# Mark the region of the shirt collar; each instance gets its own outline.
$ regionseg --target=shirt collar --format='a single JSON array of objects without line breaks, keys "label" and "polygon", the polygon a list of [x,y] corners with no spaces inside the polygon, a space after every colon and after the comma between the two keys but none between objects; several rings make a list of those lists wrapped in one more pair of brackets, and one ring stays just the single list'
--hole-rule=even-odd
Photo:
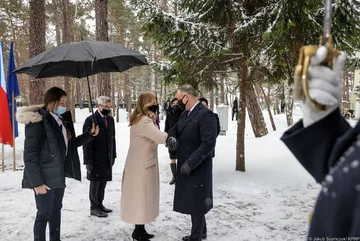
[{"label": "shirt collar", "polygon": [[99,109],[97,109],[97,110],[101,117],[102,118],[107,117],[105,116],[101,113]]},{"label": "shirt collar", "polygon": [[200,102],[199,101],[190,109],[189,114],[192,110],[193,112],[193,110]]}]

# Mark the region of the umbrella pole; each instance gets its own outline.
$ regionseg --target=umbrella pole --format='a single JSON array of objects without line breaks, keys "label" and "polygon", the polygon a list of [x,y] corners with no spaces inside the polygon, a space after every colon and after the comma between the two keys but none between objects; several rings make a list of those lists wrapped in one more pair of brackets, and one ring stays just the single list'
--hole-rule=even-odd
[{"label": "umbrella pole", "polygon": [[91,112],[93,117],[93,121],[95,122],[95,117],[92,104],[91,88],[90,87],[89,77],[87,74],[87,79],[88,89],[90,101],[89,102]]}]

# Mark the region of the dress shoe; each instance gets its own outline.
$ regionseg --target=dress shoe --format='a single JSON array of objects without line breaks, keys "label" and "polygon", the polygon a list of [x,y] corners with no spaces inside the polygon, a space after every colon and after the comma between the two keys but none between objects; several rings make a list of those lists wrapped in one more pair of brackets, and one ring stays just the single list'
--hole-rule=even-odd
[{"label": "dress shoe", "polygon": [[100,206],[100,210],[104,213],[109,213],[113,212],[113,210],[103,207],[105,206]]},{"label": "dress shoe", "polygon": [[100,217],[100,218],[104,217],[108,217],[108,214],[103,212],[99,209],[93,209],[95,210],[91,210],[90,213],[92,216]]},{"label": "dress shoe", "polygon": [[[182,241],[191,241],[190,236],[191,235],[186,235],[188,236],[184,236],[182,239]],[[203,233],[202,238],[204,241],[207,237],[207,235],[205,234],[204,235]]]}]

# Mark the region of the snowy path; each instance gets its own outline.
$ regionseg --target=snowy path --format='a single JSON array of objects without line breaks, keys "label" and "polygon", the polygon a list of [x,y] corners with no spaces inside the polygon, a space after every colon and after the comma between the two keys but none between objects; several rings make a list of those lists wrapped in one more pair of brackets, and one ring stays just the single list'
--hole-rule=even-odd
[{"label": "snowy path", "polygon": [[[278,131],[272,132],[266,137],[258,139],[253,138],[250,125],[247,125],[246,154],[246,173],[234,172],[235,158],[236,122],[232,122],[227,136],[219,136],[214,163],[214,209],[206,216],[208,227],[208,241],[284,240],[295,241],[305,240],[308,227],[307,220],[308,213],[312,210],[319,187],[296,161],[279,139],[284,129],[285,116],[276,116]],[[105,219],[96,218],[89,215],[88,182],[85,177],[85,169],[82,170],[83,179],[82,183],[72,180],[67,180],[67,187],[65,192],[62,222],[62,241],[129,241],[133,226],[120,221],[120,214],[121,176],[128,146],[129,130],[125,122],[117,124],[117,132],[118,158],[115,165],[113,182],[108,183],[104,204],[115,211]],[[36,211],[32,191],[21,189],[22,171],[14,172],[8,170],[4,173],[0,173],[0,241],[31,241],[33,221]],[[179,240],[190,231],[190,217],[176,213],[172,211],[173,194],[173,186],[168,185],[170,174],[167,151],[165,147],[159,146],[160,177],[161,185],[160,190],[161,200],[159,217],[147,226],[147,230],[156,235],[153,241],[174,241]],[[21,160],[23,126],[19,126],[21,135],[17,140],[17,157]],[[12,162],[12,154],[11,149],[7,148],[5,154],[8,165]],[[77,133],[81,131],[81,119],[76,125]],[[82,119],[87,116],[87,112],[78,112]],[[82,159],[82,148],[78,150]]]}]

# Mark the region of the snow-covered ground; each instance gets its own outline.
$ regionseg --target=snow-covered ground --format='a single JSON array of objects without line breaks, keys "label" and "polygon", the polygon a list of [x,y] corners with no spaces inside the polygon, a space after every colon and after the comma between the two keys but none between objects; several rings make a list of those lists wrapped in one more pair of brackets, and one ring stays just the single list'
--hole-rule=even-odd
[{"label": "snow-covered ground", "polygon": [[[286,116],[279,115],[274,117],[278,130],[273,132],[268,120],[269,134],[262,138],[254,138],[248,119],[246,127],[246,173],[235,172],[236,135],[237,131],[236,122],[230,122],[227,136],[218,136],[214,166],[214,208],[207,214],[208,236],[208,241],[285,240],[293,241],[305,240],[308,227],[307,216],[311,211],[320,187],[300,165],[279,139],[286,128]],[[123,241],[132,240],[130,236],[133,229],[132,225],[122,222],[120,216],[121,177],[129,143],[129,133],[124,112],[121,113],[121,122],[116,125],[117,143],[117,159],[114,168],[113,181],[108,183],[104,202],[105,206],[114,210],[108,218],[100,219],[89,215],[88,182],[85,176],[85,167],[82,168],[82,182],[67,179],[62,216],[62,241]],[[12,149],[5,146],[6,171],[0,174],[0,241],[32,241],[32,233],[33,223],[36,211],[33,191],[21,189],[22,171],[22,151],[24,136],[24,125],[19,125],[20,136],[16,140],[16,153],[19,171],[12,172]],[[167,150],[162,144],[159,148],[160,178],[161,183],[160,190],[160,216],[154,221],[147,225],[148,232],[156,234],[154,241],[172,241],[181,240],[182,236],[189,234],[191,225],[189,216],[179,214],[172,211],[174,186],[167,184],[171,177]],[[87,110],[77,110],[77,121],[76,126],[77,134],[81,133],[83,120],[88,116]],[[294,115],[295,122],[300,118],[298,109]],[[81,160],[82,158],[82,148],[78,148]],[[165,124],[161,122],[162,130]],[[264,113],[267,120],[268,115]]]}]

